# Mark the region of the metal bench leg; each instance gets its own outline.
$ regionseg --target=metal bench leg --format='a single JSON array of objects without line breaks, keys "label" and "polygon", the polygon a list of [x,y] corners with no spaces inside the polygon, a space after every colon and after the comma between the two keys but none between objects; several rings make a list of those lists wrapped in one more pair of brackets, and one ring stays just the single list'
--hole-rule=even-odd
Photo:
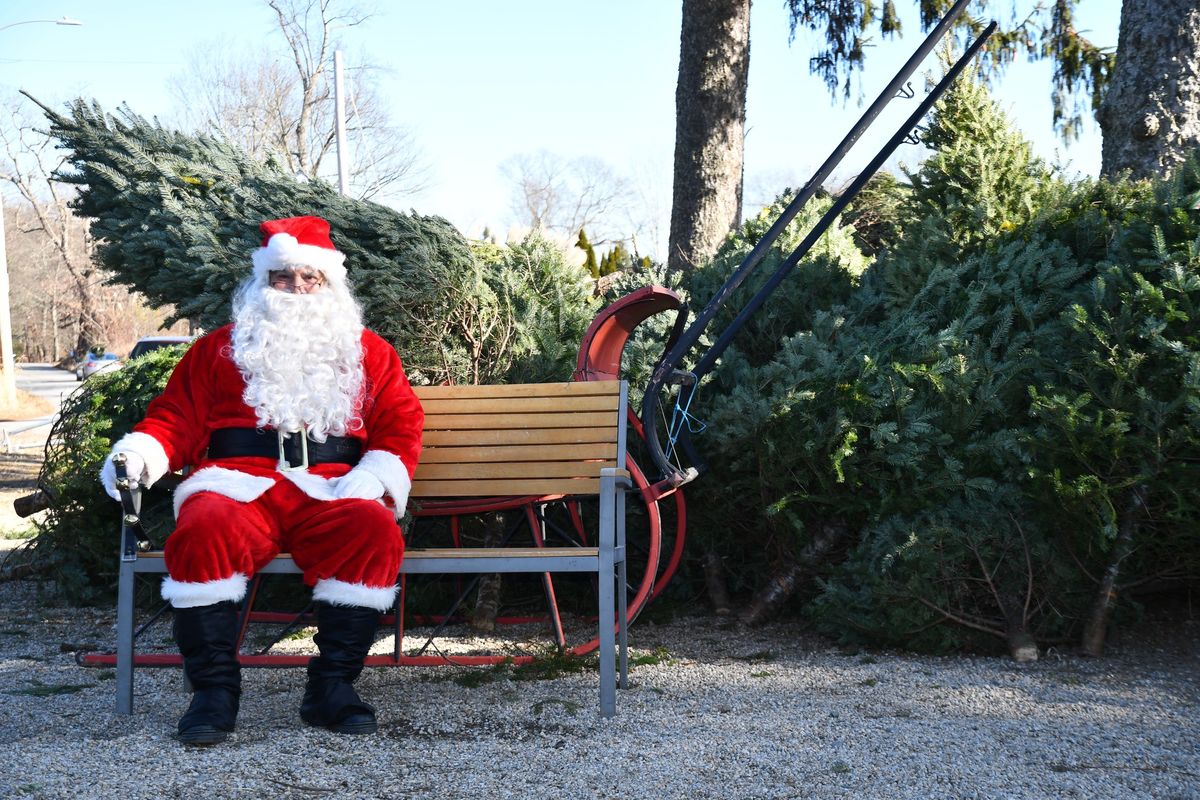
[{"label": "metal bench leg", "polygon": [[117,696],[116,713],[124,715],[133,714],[134,644],[134,561],[122,561],[120,565],[117,607],[117,648],[116,669]]},{"label": "metal bench leg", "polygon": [[403,651],[402,646],[405,628],[404,623],[404,615],[406,607],[406,601],[407,575],[400,573],[398,582],[399,589],[394,607],[394,636],[393,659],[396,663],[400,663]]},{"label": "metal bench leg", "polygon": [[614,624],[614,598],[615,580],[611,552],[606,558],[602,551],[601,558],[601,573],[599,577],[599,649],[600,711],[602,716],[611,717],[615,715],[616,668],[615,661]]},{"label": "metal bench leg", "polygon": [[625,493],[618,490],[616,498],[616,538],[619,561],[617,567],[617,612],[619,640],[619,661],[620,689],[628,689],[628,605],[627,561],[625,546]]},{"label": "metal bench leg", "polygon": [[605,717],[615,716],[616,675],[614,631],[616,567],[614,557],[616,520],[615,479],[610,475],[601,477],[600,506],[598,597],[598,620],[600,703],[600,714]]}]

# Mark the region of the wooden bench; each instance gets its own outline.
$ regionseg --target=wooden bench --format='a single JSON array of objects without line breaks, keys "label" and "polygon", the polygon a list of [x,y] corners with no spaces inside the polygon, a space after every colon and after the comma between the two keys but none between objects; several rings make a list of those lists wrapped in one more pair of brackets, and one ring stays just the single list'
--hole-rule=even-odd
[{"label": "wooden bench", "polygon": [[[596,575],[599,643],[600,714],[614,715],[619,650],[620,687],[627,686],[626,581],[624,492],[631,486],[629,473],[618,465],[618,456],[625,452],[627,385],[619,381],[416,388],[426,414],[422,453],[411,491],[410,505],[456,499],[538,496],[594,497],[599,499],[599,536],[593,547],[408,548],[403,559],[400,574],[515,573],[589,572]],[[134,666],[134,581],[139,573],[165,573],[162,552],[139,552],[126,524],[137,520],[123,520],[118,597],[117,654],[117,713],[132,714]],[[287,555],[275,559],[263,573],[300,573]]]}]

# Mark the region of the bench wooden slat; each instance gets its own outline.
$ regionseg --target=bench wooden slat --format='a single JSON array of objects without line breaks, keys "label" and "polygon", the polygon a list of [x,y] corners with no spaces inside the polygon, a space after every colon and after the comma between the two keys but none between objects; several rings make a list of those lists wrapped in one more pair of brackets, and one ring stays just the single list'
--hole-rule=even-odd
[{"label": "bench wooden slat", "polygon": [[[518,547],[492,548],[480,547],[478,548],[408,548],[404,554],[404,560],[419,560],[451,556],[466,559],[495,557],[499,554],[516,558],[596,556],[600,549],[596,547]],[[162,550],[139,553],[138,559],[163,559],[164,555]],[[291,562],[290,553],[280,553],[273,558],[273,562]]]},{"label": "bench wooden slat", "polygon": [[424,425],[425,432],[442,429],[461,430],[499,429],[547,429],[600,427],[613,424],[613,411],[599,412],[545,413],[513,414],[426,414]]},{"label": "bench wooden slat", "polygon": [[617,442],[617,428],[538,429],[526,430],[468,430],[448,431],[426,430],[423,436],[424,449],[422,457],[429,452],[428,448],[441,446],[458,447],[472,445],[522,445],[612,443]]},{"label": "bench wooden slat", "polygon": [[477,414],[501,414],[559,412],[616,411],[620,398],[616,395],[585,395],[576,397],[558,398],[534,397],[470,399],[466,398],[434,398],[422,400],[422,406],[427,417],[448,413]]},{"label": "bench wooden slat", "polygon": [[538,384],[435,386],[414,387],[414,391],[423,402],[428,399],[465,397],[474,398],[537,397],[572,397],[592,395],[616,395],[619,391],[620,381],[582,381]]},{"label": "bench wooden slat", "polygon": [[537,460],[546,461],[567,461],[594,458],[614,460],[617,454],[616,442],[599,443],[525,446],[519,445],[504,446],[450,447],[432,447],[423,451],[418,469],[418,474],[428,465],[443,463],[479,463],[494,462],[511,463]]},{"label": "bench wooden slat", "polygon": [[456,479],[543,478],[596,477],[602,467],[616,467],[615,459],[598,461],[504,462],[477,462],[420,464],[416,477],[417,481],[452,480]]},{"label": "bench wooden slat", "polygon": [[500,549],[481,547],[479,548],[416,548],[405,551],[404,560],[419,560],[450,557],[468,559],[493,558],[499,555],[523,559],[540,558],[566,558],[596,556],[599,552],[598,547],[505,547]]},{"label": "bench wooden slat", "polygon": [[410,496],[414,498],[429,497],[483,497],[574,494],[598,494],[600,478],[547,479],[495,479],[430,481],[422,480],[414,481]]}]

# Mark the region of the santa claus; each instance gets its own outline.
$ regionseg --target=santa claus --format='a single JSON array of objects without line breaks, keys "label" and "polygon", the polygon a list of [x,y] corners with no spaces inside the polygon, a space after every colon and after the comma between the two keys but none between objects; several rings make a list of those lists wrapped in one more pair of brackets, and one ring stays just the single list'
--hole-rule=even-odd
[{"label": "santa claus", "polygon": [[361,311],[348,288],[343,254],[334,248],[326,221],[312,216],[263,222],[263,245],[252,254],[253,272],[235,294],[232,323],[197,340],[176,367],[162,395],[149,404],[145,418],[115,444],[100,476],[109,494],[118,498],[112,455],[124,454],[127,474],[148,486],[170,471],[192,468],[174,494],[176,528],[166,542],[163,596],[174,608],[176,639],[194,695],[178,726],[178,738],[189,745],[222,742],[234,728],[240,697],[240,672],[237,657],[238,604],[246,595],[248,579],[280,552],[290,552],[314,595],[319,655],[311,660],[301,714],[303,721],[341,733],[373,733],[377,728],[374,709],[360,699],[352,686],[373,641],[379,614],[393,605],[404,540],[396,520],[403,515],[421,444],[423,413],[394,348],[362,325]]}]

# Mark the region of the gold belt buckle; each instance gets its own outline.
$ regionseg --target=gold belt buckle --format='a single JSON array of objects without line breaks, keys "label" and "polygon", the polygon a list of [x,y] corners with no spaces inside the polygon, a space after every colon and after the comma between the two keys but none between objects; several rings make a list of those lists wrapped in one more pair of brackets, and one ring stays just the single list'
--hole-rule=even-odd
[{"label": "gold belt buckle", "polygon": [[295,432],[300,434],[300,439],[302,462],[297,466],[290,465],[285,453],[285,439],[294,434],[277,430],[279,460],[276,468],[281,472],[306,471],[309,466],[309,457],[307,443],[307,430]]}]

